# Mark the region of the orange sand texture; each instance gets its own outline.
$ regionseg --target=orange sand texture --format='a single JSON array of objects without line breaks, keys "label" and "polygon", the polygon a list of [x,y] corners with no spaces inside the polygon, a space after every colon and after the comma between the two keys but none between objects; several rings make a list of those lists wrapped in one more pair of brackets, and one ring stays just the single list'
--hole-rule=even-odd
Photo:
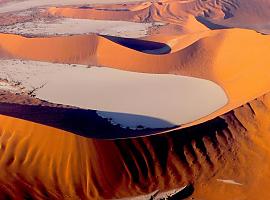
[{"label": "orange sand texture", "polygon": [[[127,39],[97,35],[76,35],[72,36],[29,38],[23,36],[7,34],[0,34],[0,58],[25,59],[61,63],[103,66],[132,71],[148,73],[167,73],[201,78],[213,81],[223,88],[229,99],[228,104],[219,110],[199,120],[163,134],[139,138],[118,140],[96,140],[47,126],[6,116],[0,115],[0,199],[109,199],[129,197],[149,193],[158,189],[162,191],[189,185],[192,189],[187,198],[214,200],[243,199],[253,200],[258,199],[269,199],[270,174],[269,170],[270,160],[269,136],[270,124],[270,55],[270,36],[251,30],[243,29],[240,24],[252,30],[252,25],[247,21],[251,18],[252,23],[262,23],[270,19],[270,13],[264,8],[270,5],[268,0],[236,0],[220,1],[186,0],[166,0],[158,2],[148,2],[128,4],[100,5],[89,7],[52,7],[47,9],[48,14],[57,17],[67,17],[89,19],[121,20],[141,22],[159,21],[167,24],[146,37],[135,41],[141,49],[133,48],[133,39]],[[243,185],[233,185],[220,182],[216,179],[233,179]],[[160,54],[160,47],[169,49],[166,53]],[[151,44],[157,47],[146,51]]]}]

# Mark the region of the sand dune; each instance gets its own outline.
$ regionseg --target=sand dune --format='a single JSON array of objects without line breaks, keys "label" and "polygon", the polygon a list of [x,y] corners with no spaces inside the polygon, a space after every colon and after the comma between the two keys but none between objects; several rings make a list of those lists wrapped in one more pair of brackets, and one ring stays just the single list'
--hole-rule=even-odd
[{"label": "sand dune", "polygon": [[108,7],[101,8],[85,7],[75,7],[77,8],[68,7],[60,8],[56,7],[52,7],[48,8],[48,13],[54,16],[59,16],[72,18],[83,19],[87,19],[106,20],[135,21],[139,22],[143,20],[141,19],[148,14],[148,7],[136,10],[127,8],[124,6],[121,7],[116,9],[112,9],[109,5]]},{"label": "sand dune", "polygon": [[[157,190],[149,194],[136,196],[137,197],[130,197],[118,199],[119,200],[150,200],[148,199],[159,200],[175,198],[184,198],[189,196],[190,195],[185,195],[186,191],[186,190],[189,186],[187,184],[186,186],[179,188],[163,192],[161,192]],[[112,199],[115,200],[117,199]]]},{"label": "sand dune", "polygon": [[219,17],[214,17],[214,19],[211,15],[205,18],[216,24],[222,25],[226,27],[235,27],[252,29],[257,31],[266,33],[269,32],[269,28],[268,24],[270,17],[270,15],[268,9],[270,5],[270,2],[265,0],[261,0],[255,1],[256,0],[251,0],[247,2],[243,0],[240,0],[236,1],[230,1],[228,2],[224,1],[223,8],[224,16],[223,18]]},{"label": "sand dune", "polygon": [[[207,35],[203,32],[204,37],[195,41],[187,47],[176,52],[158,56],[149,54],[129,48],[121,45],[104,37],[92,35],[86,36],[76,36],[45,38],[26,38],[19,36],[2,34],[0,42],[2,49],[2,56],[17,58],[54,62],[69,63],[87,64],[99,66],[104,66],[131,71],[153,73],[168,73],[195,77],[213,81],[222,87],[226,93],[229,99],[229,103],[222,109],[207,118],[203,118],[201,122],[217,116],[241,105],[269,91],[269,77],[267,65],[270,61],[268,56],[270,39],[266,36],[257,33],[253,31],[237,29],[223,30],[212,31]],[[28,46],[27,50],[20,51],[24,46]],[[252,72],[253,76],[248,75]],[[258,79],[262,81],[257,82]]]},{"label": "sand dune", "polygon": [[[4,78],[0,84],[0,199],[87,199],[155,199],[172,196],[171,199],[190,199],[225,200],[232,199],[265,200],[270,198],[269,189],[269,157],[270,74],[269,67],[270,37],[259,33],[269,33],[269,0],[166,0],[129,3],[121,0],[97,1],[35,1],[29,0],[11,2],[0,4],[1,24],[16,15],[16,19],[11,19],[7,25],[20,26],[21,22],[33,22],[33,19],[78,20],[108,20],[145,23],[161,23],[163,26],[151,26],[148,30],[148,36],[136,39],[97,35],[85,35],[49,37],[42,36],[31,38],[10,34],[0,34],[0,59],[23,59],[26,64],[43,61],[43,65],[34,67],[30,70],[16,68],[16,64],[1,66],[1,74]],[[228,99],[228,103],[216,111],[204,113],[198,119],[173,130],[156,129],[155,134],[149,130],[136,130],[137,138],[126,139],[136,132],[113,125],[92,110],[79,109],[73,106],[55,104],[56,102],[70,105],[70,94],[63,92],[63,87],[56,87],[54,83],[42,94],[44,99],[51,97],[51,88],[56,89],[62,101],[46,102],[32,96],[47,84],[45,77],[51,77],[51,72],[46,71],[48,66],[45,62],[50,62],[56,75],[65,75],[62,70],[57,71],[57,65],[69,64],[69,68],[85,72],[81,77],[88,77],[86,72],[89,66],[109,67],[108,71],[125,70],[124,74],[134,74],[146,73],[140,77],[176,77],[191,80],[204,79],[223,89]],[[28,18],[22,18],[16,11],[42,6],[47,11],[43,14],[38,12]],[[149,85],[142,81],[139,89],[148,93],[149,105],[154,106],[160,96],[152,100],[153,95],[162,93],[155,88],[155,94],[148,92]],[[79,95],[70,79],[65,79],[66,86]],[[200,108],[206,105],[202,102],[198,103],[197,99],[189,98],[186,103],[191,99]],[[216,103],[214,95],[205,92],[203,95]],[[122,113],[112,113],[117,117],[129,118]],[[94,139],[90,137],[103,138],[126,138],[110,140]],[[116,89],[122,89],[129,85],[119,84]],[[176,103],[178,96],[174,96],[169,100]],[[153,80],[151,86],[158,85],[159,80]],[[189,93],[193,96],[198,84]],[[133,83],[137,86],[140,81],[136,79]],[[176,88],[183,89],[183,82]],[[26,80],[27,72],[30,78]]]},{"label": "sand dune", "polygon": [[[63,37],[41,38],[26,38],[21,36],[8,34],[1,34],[1,40],[0,49],[1,49],[0,53],[1,57],[20,58],[35,60],[54,62],[67,63],[79,63],[86,64],[93,63],[95,59],[95,54],[98,42],[98,37],[94,35],[77,36]],[[27,45],[27,49],[25,48]]]},{"label": "sand dune", "polygon": [[[126,10],[125,12],[118,12],[117,9],[123,8],[123,5],[114,6],[115,10],[111,10],[109,5],[103,5],[103,10],[95,7],[89,7],[89,9],[83,9],[79,7],[53,7],[47,10],[49,13],[56,16],[93,19],[109,19],[145,22],[146,21],[161,21],[171,23],[166,27],[162,28],[160,31],[164,33],[173,32],[194,32],[204,30],[203,25],[197,22],[198,20],[211,29],[220,29],[232,27],[239,28],[246,28],[256,30],[265,33],[269,33],[269,23],[270,15],[268,11],[270,3],[266,0],[261,0],[257,1],[253,0],[249,0],[248,3],[244,0],[233,0],[227,1],[223,0],[219,1],[212,0],[206,1],[197,0],[185,1],[177,1],[174,0],[170,1],[164,1],[143,3],[139,2],[140,3],[125,6]],[[177,31],[173,29],[182,29]],[[194,16],[197,20],[193,20]]]},{"label": "sand dune", "polygon": [[[244,199],[248,198],[252,199],[260,197],[264,199],[269,197],[268,189],[264,186],[269,185],[268,175],[269,151],[268,145],[269,137],[269,95],[265,95],[254,101],[220,117],[198,126],[162,135],[126,140],[107,141],[97,140],[81,137],[49,127],[0,115],[1,143],[1,159],[0,164],[2,171],[0,176],[1,186],[1,198],[22,198],[26,196],[36,199],[63,199],[67,197],[74,199],[98,199],[103,198],[108,199],[129,197],[148,193],[158,190],[162,191],[192,183],[194,190],[189,195],[197,199],[208,199],[213,200],[217,198],[226,200],[236,197]],[[221,177],[229,177],[240,182],[244,186],[239,186],[215,181]]]}]

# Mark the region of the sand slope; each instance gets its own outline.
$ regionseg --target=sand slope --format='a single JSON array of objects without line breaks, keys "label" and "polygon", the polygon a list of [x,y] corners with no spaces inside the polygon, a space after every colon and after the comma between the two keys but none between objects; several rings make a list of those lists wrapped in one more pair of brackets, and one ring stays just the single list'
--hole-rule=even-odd
[{"label": "sand slope", "polygon": [[[269,189],[269,172],[270,156],[269,152],[270,78],[269,63],[270,37],[253,31],[240,29],[228,29],[228,27],[237,27],[254,29],[266,33],[269,29],[269,0],[264,0],[164,0],[149,2],[113,5],[52,7],[47,10],[52,17],[66,17],[88,19],[109,19],[142,22],[164,22],[169,24],[157,30],[152,30],[155,35],[137,40],[95,35],[29,38],[16,35],[0,34],[0,58],[11,58],[73,64],[97,65],[138,72],[184,75],[213,81],[224,89],[229,99],[229,103],[221,109],[192,123],[184,125],[181,130],[175,130],[168,133],[139,138],[118,140],[95,140],[72,130],[68,132],[39,124],[39,118],[32,115],[37,112],[44,118],[60,113],[64,119],[69,112],[63,112],[63,106],[59,105],[52,113],[49,109],[52,105],[29,97],[20,99],[19,94],[7,95],[13,99],[4,99],[5,104],[0,104],[3,112],[12,110],[14,118],[22,111],[30,111],[33,123],[26,115],[27,121],[0,115],[0,199],[130,199],[142,195],[149,197],[157,190],[164,191],[187,186],[187,190],[179,194],[175,199],[205,199],[209,200],[248,199],[270,200]],[[32,7],[41,4],[28,4],[34,1],[25,1],[14,4],[1,5],[0,12],[4,12]],[[81,123],[72,118],[66,121],[72,126],[90,123],[85,117],[78,117]],[[107,124],[97,121],[97,128],[107,127]],[[34,103],[37,107],[31,109],[25,105]],[[46,7],[55,1],[44,1]],[[62,123],[54,119],[46,125],[54,123]],[[10,101],[19,101],[20,104],[12,105]],[[4,90],[9,86],[4,83],[1,86]],[[84,132],[92,132],[87,128]],[[108,133],[119,131],[114,129]]]},{"label": "sand slope", "polygon": [[[267,144],[269,137],[267,133],[269,129],[269,94],[262,97],[227,114],[201,125],[168,134],[128,140],[105,141],[89,139],[48,127],[12,118],[0,116],[1,141],[1,157],[0,164],[2,171],[0,176],[1,186],[1,198],[11,198],[22,199],[26,197],[37,199],[85,199],[118,198],[138,195],[152,192],[158,189],[162,190],[192,184],[193,189],[190,194],[199,199],[203,198],[213,200],[218,198],[222,200],[235,198],[246,199],[258,198],[262,199],[269,198],[268,188],[264,186],[269,185],[269,148]],[[233,180],[242,184],[241,186],[224,183],[216,179]]]},{"label": "sand slope", "polygon": [[78,36],[63,37],[41,38],[27,38],[20,36],[9,34],[1,34],[1,42],[0,46],[1,52],[1,57],[16,58],[21,58],[33,60],[47,61],[51,62],[70,63],[80,63],[89,64],[95,62],[95,54],[98,42],[98,37],[94,35]]},{"label": "sand slope", "polygon": [[[127,42],[121,44],[117,43],[113,39],[94,35],[45,38],[25,38],[20,36],[1,34],[1,38],[0,43],[2,51],[2,57],[8,56],[9,57],[53,62],[70,63],[87,64],[101,66],[106,66],[131,71],[154,73],[169,73],[189,76],[201,78],[213,81],[222,87],[225,91],[229,99],[229,103],[222,109],[210,116],[212,118],[239,106],[269,91],[269,76],[267,64],[270,60],[266,53],[270,51],[270,40],[269,36],[262,35],[253,31],[238,29],[231,29],[229,30],[223,30],[211,31],[207,33],[203,32],[203,38],[201,36],[187,47],[175,52],[163,55],[154,55],[142,52],[144,51],[132,46]],[[142,42],[145,48],[152,43]],[[201,121],[205,121],[210,118],[205,118]],[[25,50],[24,46],[29,46]]]},{"label": "sand slope", "polygon": [[[191,20],[190,16],[194,17],[210,29],[222,29],[230,27],[247,28],[256,30],[265,33],[269,33],[269,21],[270,17],[269,10],[270,3],[266,0],[227,0],[210,0],[206,1],[200,0],[191,0],[183,1],[171,0],[165,1],[141,2],[129,5],[121,5],[113,6],[113,10],[111,5],[103,5],[99,7],[83,7],[85,8],[77,7],[53,7],[48,9],[48,11],[51,15],[76,18],[93,19],[109,19],[145,22],[148,21],[161,21],[170,23],[167,27],[161,28],[160,31],[164,34],[171,32],[181,33],[186,32],[192,32],[201,31],[202,25],[199,25],[195,20]],[[120,9],[125,9],[125,11],[119,12]]]}]

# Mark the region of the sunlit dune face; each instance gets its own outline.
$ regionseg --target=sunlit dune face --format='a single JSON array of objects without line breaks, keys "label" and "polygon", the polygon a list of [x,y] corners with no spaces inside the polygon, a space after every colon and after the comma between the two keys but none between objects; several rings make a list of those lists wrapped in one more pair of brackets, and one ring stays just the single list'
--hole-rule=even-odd
[{"label": "sunlit dune face", "polygon": [[[153,42],[148,37],[148,41],[137,39],[90,35],[84,36],[69,36],[29,38],[8,34],[1,34],[0,44],[2,45],[1,56],[6,57],[62,63],[73,64],[87,64],[90,66],[102,66],[129,71],[157,74],[176,74],[179,76],[186,76],[199,78],[212,81],[223,88],[228,98],[228,103],[215,111],[213,110],[204,116],[196,117],[197,120],[186,120],[184,127],[192,126],[199,123],[204,122],[227,112],[269,91],[269,82],[268,73],[265,73],[268,69],[266,65],[261,63],[269,63],[269,57],[263,56],[263,52],[268,52],[269,46],[269,37],[257,33],[249,30],[235,29],[230,30],[221,30],[204,32],[183,37],[172,37],[172,39],[165,37],[165,43]],[[236,48],[231,49],[231,44],[239,42],[247,48]],[[261,81],[257,84],[247,87],[252,82],[259,77]],[[256,55],[250,51],[251,47],[256,48]],[[170,126],[184,124],[177,122],[173,122]],[[247,76],[251,71],[255,76]],[[148,114],[140,113],[144,116]],[[27,49],[23,48],[26,44]],[[118,118],[123,118],[118,115]],[[255,43],[259,45],[254,46]]]},{"label": "sunlit dune face", "polygon": [[0,0],[0,199],[38,199],[127,200],[193,199],[198,200],[270,200],[270,174],[269,167],[270,159],[269,136],[270,124],[270,51],[269,0],[134,0],[78,0]]}]

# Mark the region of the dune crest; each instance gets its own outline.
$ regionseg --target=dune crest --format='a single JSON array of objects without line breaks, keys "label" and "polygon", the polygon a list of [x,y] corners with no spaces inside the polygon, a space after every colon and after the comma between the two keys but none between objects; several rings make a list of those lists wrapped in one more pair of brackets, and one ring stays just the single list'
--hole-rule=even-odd
[{"label": "dune crest", "polygon": [[[269,0],[160,0],[156,1],[110,0],[69,0],[63,1],[49,0],[39,1],[35,0],[11,1],[4,0],[0,5],[0,103],[0,199],[50,199],[54,200],[77,199],[89,200],[110,199],[126,200],[130,199],[155,200],[164,198],[181,200],[186,199],[228,200],[232,199],[265,200],[269,199],[270,174],[269,170],[270,156],[269,141],[270,119],[270,49]],[[84,22],[84,30],[61,29],[73,24]],[[210,86],[202,83],[210,83],[218,89],[220,93],[213,93]],[[112,28],[107,32],[102,30],[109,23]],[[51,29],[44,33],[44,22]],[[217,102],[217,96],[221,94],[226,97]],[[122,37],[122,30],[127,31],[127,38]],[[121,24],[113,30],[114,24]],[[92,66],[102,67],[93,70]],[[131,28],[121,26],[130,24]],[[180,103],[181,109],[175,109]],[[174,82],[172,77],[181,82]],[[137,107],[143,103],[141,110]],[[94,72],[89,76],[88,72]]]},{"label": "dune crest", "polygon": [[[186,124],[188,126],[202,122],[229,111],[251,100],[268,92],[270,88],[268,68],[266,63],[270,63],[269,56],[266,55],[270,50],[269,44],[270,40],[269,36],[263,35],[250,30],[234,29],[228,30],[220,30],[212,31],[206,35],[202,32],[203,37],[199,39],[183,49],[178,51],[158,56],[124,46],[116,42],[105,37],[92,35],[84,36],[69,36],[46,38],[25,38],[20,36],[4,34],[0,35],[0,44],[2,48],[2,57],[8,54],[10,58],[15,58],[37,60],[53,62],[71,63],[101,66],[105,66],[130,71],[149,73],[156,73],[175,74],[200,78],[213,81],[222,87],[226,93],[229,99],[228,104],[218,111],[191,124]],[[28,46],[27,50],[21,51],[24,45]],[[251,72],[254,76],[248,76]],[[257,82],[258,78],[262,81]],[[258,83],[251,85],[249,83]]]},{"label": "dune crest", "polygon": [[[235,110],[203,124],[178,131],[162,135],[126,140],[117,140],[107,141],[90,139],[49,127],[5,116],[0,116],[1,144],[1,158],[0,165],[3,170],[0,176],[1,188],[0,198],[22,198],[26,196],[36,199],[63,199],[67,196],[73,199],[79,198],[86,199],[98,199],[103,198],[107,199],[129,197],[149,193],[158,189],[162,191],[193,183],[194,192],[190,194],[195,198],[217,199],[218,194],[221,200],[236,196],[252,198],[258,195],[253,191],[259,191],[263,197],[268,198],[270,193],[261,186],[269,185],[269,170],[267,170],[269,154],[267,142],[269,138],[267,131],[269,127],[268,119],[270,102],[269,93]],[[229,177],[243,184],[241,187],[216,181],[222,177]],[[259,172],[263,175],[260,179],[252,175]],[[119,170],[123,173],[114,173]]]}]

